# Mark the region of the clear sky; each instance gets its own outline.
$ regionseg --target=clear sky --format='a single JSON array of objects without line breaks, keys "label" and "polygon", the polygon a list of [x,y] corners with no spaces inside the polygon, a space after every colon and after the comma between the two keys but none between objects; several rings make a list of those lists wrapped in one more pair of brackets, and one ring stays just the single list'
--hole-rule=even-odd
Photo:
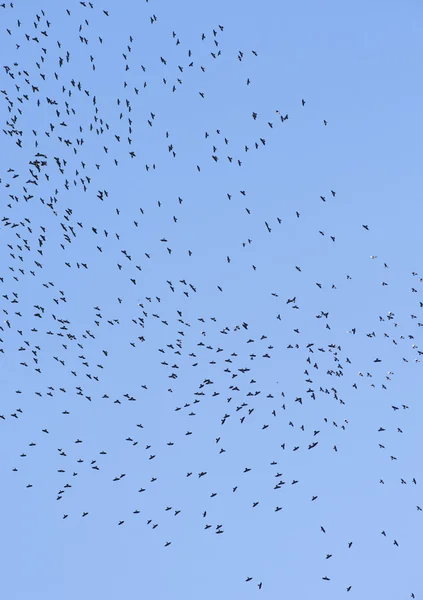
[{"label": "clear sky", "polygon": [[2,597],[12,600],[138,597],[156,599],[320,599],[423,598],[421,569],[423,514],[421,451],[422,251],[422,4],[415,1],[295,2],[216,0],[67,2],[18,0],[0,6],[2,203],[0,229],[0,328],[0,451],[2,535]]}]

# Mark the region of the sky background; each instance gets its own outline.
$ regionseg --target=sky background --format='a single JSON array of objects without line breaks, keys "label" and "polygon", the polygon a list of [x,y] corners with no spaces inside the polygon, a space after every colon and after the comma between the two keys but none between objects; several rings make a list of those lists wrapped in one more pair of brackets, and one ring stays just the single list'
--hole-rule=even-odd
[{"label": "sky background", "polygon": [[423,298],[421,277],[422,171],[421,2],[274,2],[208,1],[93,3],[18,0],[0,7],[2,141],[0,251],[0,383],[1,395],[0,444],[3,596],[11,600],[133,597],[185,599],[238,598],[340,599],[347,593],[358,599],[423,597],[421,570],[423,512],[421,453],[420,352]]}]

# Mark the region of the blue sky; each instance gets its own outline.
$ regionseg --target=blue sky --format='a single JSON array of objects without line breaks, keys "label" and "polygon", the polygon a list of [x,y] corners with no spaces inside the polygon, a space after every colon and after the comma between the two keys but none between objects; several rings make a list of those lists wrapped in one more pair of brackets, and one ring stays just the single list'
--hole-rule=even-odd
[{"label": "blue sky", "polygon": [[0,7],[2,145],[1,298],[0,362],[3,543],[1,553],[4,596],[12,600],[58,598],[113,598],[137,594],[150,598],[340,598],[344,597],[400,599],[423,595],[419,571],[423,512],[420,454],[422,410],[419,401],[422,282],[421,263],[421,105],[422,5],[417,2],[249,2],[145,2],[65,4],[46,0],[42,6],[23,0]]}]

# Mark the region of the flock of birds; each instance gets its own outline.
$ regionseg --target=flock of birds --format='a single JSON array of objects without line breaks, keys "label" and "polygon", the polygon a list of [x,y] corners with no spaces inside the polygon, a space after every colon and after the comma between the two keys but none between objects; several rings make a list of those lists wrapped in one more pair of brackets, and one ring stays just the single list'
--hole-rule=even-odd
[{"label": "flock of birds", "polygon": [[[299,235],[307,207],[257,217],[256,201],[241,182],[237,190],[227,189],[217,207],[223,221],[228,213],[237,246],[226,248],[224,234],[213,251],[209,246],[209,232],[190,238],[177,230],[201,214],[188,198],[190,182],[206,173],[208,185],[223,172],[229,181],[242,181],[243,172],[252,168],[253,154],[266,152],[270,141],[296,123],[286,112],[275,108],[273,115],[250,111],[248,129],[256,133],[234,143],[229,131],[211,125],[196,134],[198,152],[190,156],[162,113],[152,109],[150,87],[173,100],[183,88],[199,102],[208,103],[207,85],[196,84],[225,59],[225,25],[218,24],[198,36],[191,48],[173,30],[167,34],[173,51],[139,61],[136,32],[128,35],[116,66],[121,86],[103,97],[96,86],[106,46],[118,47],[109,34],[113,14],[89,1],[74,2],[56,21],[40,8],[32,19],[9,2],[1,5],[4,33],[16,57],[5,59],[0,90],[4,157],[0,181],[3,190],[1,292],[0,359],[5,370],[20,378],[10,399],[3,400],[0,426],[14,431],[40,405],[43,422],[7,468],[25,475],[24,489],[36,487],[36,475],[42,471],[34,456],[41,445],[56,465],[57,486],[50,498],[64,507],[62,520],[89,519],[95,508],[72,509],[80,474],[107,472],[110,450],[92,446],[98,431],[79,433],[80,420],[72,421],[73,413],[105,412],[126,431],[119,442],[144,465],[143,476],[135,475],[132,458],[128,458],[129,472],[108,473],[105,485],[120,486],[131,480],[124,493],[134,497],[133,510],[114,519],[117,526],[129,526],[132,518],[142,518],[150,529],[167,530],[159,514],[184,518],[183,500],[195,490],[203,500],[197,511],[198,527],[222,537],[229,525],[212,511],[215,497],[250,505],[252,511],[283,515],[289,502],[302,502],[293,490],[307,484],[308,473],[297,465],[298,455],[308,468],[332,453],[340,458],[349,435],[360,436],[360,428],[350,426],[349,412],[357,396],[374,390],[389,399],[379,406],[380,426],[374,430],[374,448],[383,453],[383,473],[376,484],[384,486],[387,478],[417,491],[409,507],[419,517],[423,499],[418,500],[419,476],[402,463],[402,471],[388,469],[401,458],[401,437],[406,433],[413,407],[405,398],[392,402],[388,391],[395,380],[396,363],[412,368],[423,354],[416,341],[423,322],[419,297],[423,277],[412,271],[409,288],[414,308],[407,321],[390,310],[379,315],[366,332],[358,321],[345,333],[331,308],[337,300],[326,300],[341,288],[354,295],[354,276],[310,283],[320,299],[310,315],[302,287],[287,289],[267,272],[257,238],[277,237],[285,226]],[[262,299],[273,329],[262,328],[260,314],[231,318],[234,297],[230,290],[239,270],[247,281],[261,273],[267,283]],[[158,505],[156,486],[170,452],[171,480],[180,492],[177,500],[148,515],[143,507],[145,495]],[[264,464],[215,467],[216,462],[236,453],[238,444],[262,444],[273,453]],[[173,198],[151,199],[178,163],[184,175]],[[233,55],[234,71],[261,59],[255,47]],[[314,199],[329,209],[342,201],[342,193],[329,187]],[[339,236],[315,226],[316,244],[323,238],[335,253]],[[378,534],[396,550],[404,543],[388,524]],[[146,179],[144,201],[134,199],[132,178]],[[292,248],[289,257],[295,277],[308,277],[306,268],[296,262]],[[389,264],[372,254],[383,275],[382,288],[389,285]],[[377,337],[379,353],[368,360],[360,354]],[[330,564],[336,550],[325,552],[328,569],[320,575],[323,582],[331,582]],[[205,291],[202,263],[211,260],[214,266]],[[302,498],[313,507],[322,500],[317,488]],[[265,590],[265,581],[247,572],[245,582]],[[244,481],[259,471],[255,485],[243,496]],[[133,372],[127,386],[125,365],[150,364]],[[356,236],[371,236],[372,226],[363,221]],[[148,26],[160,28],[160,19],[152,12],[147,17]],[[348,536],[343,545],[353,554],[357,542]],[[162,545],[176,547],[179,539],[169,539],[165,530]],[[151,402],[156,421],[142,416]],[[344,581],[342,591],[354,591],[354,581]],[[315,523],[320,534],[327,534],[327,523]],[[290,369],[279,375],[281,355]],[[309,103],[299,96],[297,105],[305,112]],[[251,75],[243,82],[248,91],[255,85]],[[321,117],[322,136],[331,123]],[[233,484],[226,485],[225,469],[231,472]],[[307,333],[308,320],[313,320],[313,334]],[[113,176],[117,178],[118,189],[111,191]],[[65,30],[70,42],[58,38]],[[108,376],[113,378],[112,390],[107,387]],[[148,137],[151,129],[159,142]]]}]

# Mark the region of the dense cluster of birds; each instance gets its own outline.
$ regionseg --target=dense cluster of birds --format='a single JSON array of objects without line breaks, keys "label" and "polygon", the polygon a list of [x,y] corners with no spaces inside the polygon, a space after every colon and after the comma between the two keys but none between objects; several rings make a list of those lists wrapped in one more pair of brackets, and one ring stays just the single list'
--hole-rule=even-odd
[{"label": "dense cluster of birds", "polygon": [[[419,328],[423,326],[420,273],[410,272],[407,294],[412,312],[406,315],[401,307],[351,321],[346,332],[337,293],[355,296],[354,275],[322,269],[320,277],[298,261],[295,247],[289,249],[290,289],[274,275],[280,258],[268,254],[290,230],[300,240],[304,220],[310,247],[325,244],[324,252],[336,254],[340,236],[328,226],[307,222],[308,204],[299,202],[292,210],[260,201],[246,184],[256,156],[281,140],[307,110],[310,103],[299,95],[294,118],[279,108],[268,114],[252,109],[241,135],[214,121],[208,73],[217,78],[219,61],[229,61],[234,73],[242,69],[243,93],[255,87],[249,69],[261,54],[253,47],[228,55],[224,23],[195,34],[192,47],[174,31],[167,32],[167,52],[147,52],[134,31],[120,43],[111,37],[113,13],[83,0],[58,10],[59,19],[38,8],[33,19],[8,2],[1,5],[1,23],[14,57],[3,58],[1,91],[3,165],[0,179],[3,195],[1,222],[1,293],[0,358],[10,394],[2,403],[0,427],[13,433],[26,418],[33,435],[2,467],[17,473],[15,494],[36,488],[45,468],[55,472],[56,488],[49,494],[67,524],[77,518],[89,519],[97,507],[87,480],[103,478],[104,489],[121,485],[134,507],[110,519],[110,525],[131,526],[131,519],[143,519],[165,548],[178,546],[178,536],[169,537],[169,518],[184,519],[186,497],[196,496],[195,526],[222,537],[231,526],[214,507],[215,498],[252,508],[255,520],[259,511],[276,520],[299,505],[310,511],[325,498],[325,491],[307,484],[311,466],[341,459],[345,447],[362,434],[354,411],[366,411],[372,394],[379,394],[370,444],[382,455],[376,486],[408,486],[407,508],[420,520],[419,473],[409,472],[401,443],[413,418],[413,401],[390,394],[397,368],[407,367],[410,377],[420,361]],[[172,105],[183,92],[196,107],[188,137],[192,135],[196,150],[190,153],[179,133]],[[249,313],[235,293],[237,277],[253,287],[262,305]],[[330,186],[317,192],[311,203],[337,212],[343,193]],[[391,283],[389,264],[375,254],[365,257],[371,269],[376,263],[383,290]],[[327,541],[321,582],[330,583],[336,550]],[[387,524],[377,535],[395,550],[407,542]],[[198,190],[216,184],[215,207],[202,207]],[[110,442],[120,447],[122,472],[110,472]],[[359,244],[366,244],[373,227],[363,218],[354,232]],[[264,590],[267,582],[260,574],[245,573],[245,583]],[[259,465],[245,447],[261,445],[269,457]],[[330,538],[330,523],[320,523],[316,512],[315,531]],[[82,423],[85,414],[105,426],[101,432]],[[349,554],[359,545],[352,532],[343,542]],[[120,81],[106,93],[97,75]],[[160,28],[160,18],[151,12],[146,16],[149,27]],[[330,118],[322,114],[319,124],[324,136],[330,129]],[[46,468],[36,461],[40,445],[49,458]],[[354,578],[341,582],[340,591],[354,591]],[[218,220],[208,228],[206,210],[212,210]],[[263,327],[262,310],[273,325]],[[208,124],[197,131],[197,116]],[[148,495],[153,503],[149,513],[144,500]],[[212,265],[206,282],[203,265]],[[174,179],[172,198],[166,184]],[[165,98],[153,109],[155,97]],[[223,232],[212,229],[220,221]]]}]

